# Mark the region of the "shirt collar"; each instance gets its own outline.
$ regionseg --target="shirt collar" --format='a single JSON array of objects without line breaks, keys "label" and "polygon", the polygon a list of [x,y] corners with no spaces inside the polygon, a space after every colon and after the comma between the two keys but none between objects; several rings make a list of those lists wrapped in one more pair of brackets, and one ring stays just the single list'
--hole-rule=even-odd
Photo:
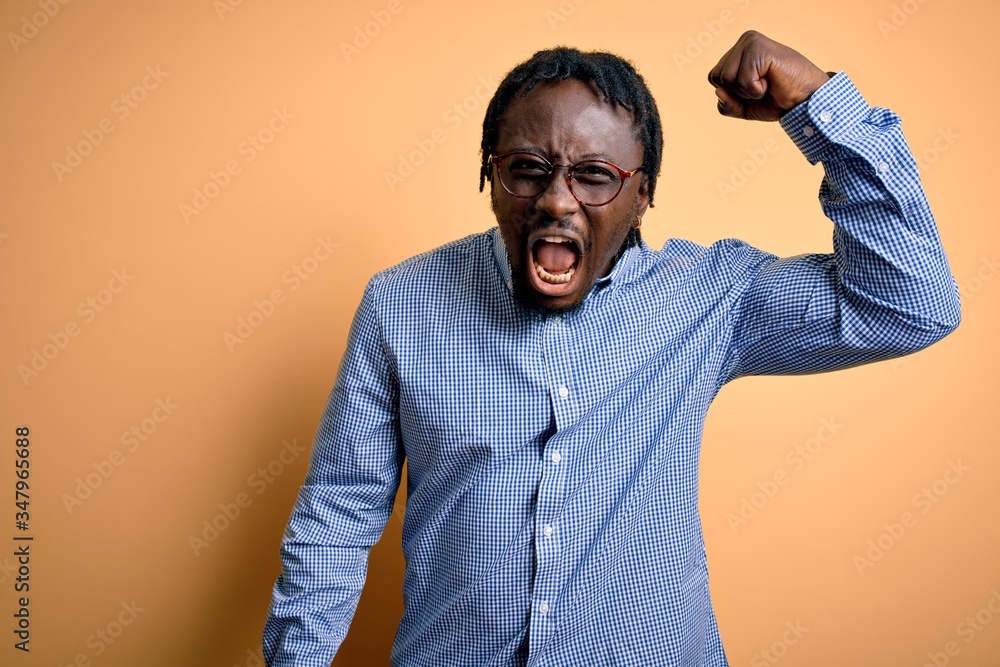
[{"label": "shirt collar", "polygon": [[595,281],[595,287],[603,288],[610,285],[616,280],[620,283],[628,268],[634,259],[637,247],[630,245],[618,259],[612,269],[607,276],[600,278]]},{"label": "shirt collar", "polygon": [[503,280],[508,290],[512,292],[511,270],[508,256],[503,238],[498,226],[490,229],[493,239],[493,250],[495,258]]}]

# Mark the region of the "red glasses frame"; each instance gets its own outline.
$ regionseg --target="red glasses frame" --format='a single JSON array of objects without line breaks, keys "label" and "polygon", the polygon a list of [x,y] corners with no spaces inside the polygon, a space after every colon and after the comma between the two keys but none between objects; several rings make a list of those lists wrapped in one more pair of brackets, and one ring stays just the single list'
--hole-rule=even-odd
[{"label": "red glasses frame", "polygon": [[[630,171],[623,169],[608,160],[594,159],[583,160],[569,165],[554,164],[541,155],[522,151],[515,151],[500,155],[490,155],[488,163],[496,166],[499,180],[504,190],[512,196],[525,199],[530,199],[538,196],[544,192],[551,183],[552,176],[558,168],[566,167],[565,178],[567,187],[572,195],[583,206],[596,207],[606,205],[615,199],[624,187],[626,180],[642,169],[642,165]],[[549,180],[539,192],[533,195],[520,195],[512,192],[504,182],[501,173],[501,166],[504,159],[514,155],[528,155],[545,163],[550,166]],[[620,179],[619,187],[615,194],[605,201],[600,203],[589,203],[582,200],[573,189],[572,178],[574,171],[579,165],[596,162],[607,165],[618,172]]]}]

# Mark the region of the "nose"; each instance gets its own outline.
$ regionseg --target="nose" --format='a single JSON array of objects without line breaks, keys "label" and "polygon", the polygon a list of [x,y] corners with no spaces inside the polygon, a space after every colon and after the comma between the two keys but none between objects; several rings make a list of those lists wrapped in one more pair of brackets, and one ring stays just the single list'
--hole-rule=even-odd
[{"label": "nose", "polygon": [[565,174],[566,167],[556,167],[552,173],[546,188],[534,199],[534,207],[553,219],[558,220],[568,216],[577,211],[580,205],[570,190],[568,180]]}]

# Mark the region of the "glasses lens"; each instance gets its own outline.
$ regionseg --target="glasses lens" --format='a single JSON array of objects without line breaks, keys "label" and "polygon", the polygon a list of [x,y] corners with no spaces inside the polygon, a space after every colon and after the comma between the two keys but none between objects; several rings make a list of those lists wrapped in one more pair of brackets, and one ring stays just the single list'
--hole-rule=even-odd
[{"label": "glasses lens", "polygon": [[507,156],[501,164],[500,174],[502,182],[511,193],[520,197],[533,197],[539,194],[546,188],[552,168],[548,163],[533,155],[526,154],[514,154]]},{"label": "glasses lens", "polygon": [[595,161],[579,163],[575,168],[571,176],[572,191],[584,203],[590,205],[600,205],[608,202],[614,198],[621,189],[622,181],[619,172],[610,165],[602,162]]},{"label": "glasses lens", "polygon": [[[529,198],[539,195],[546,189],[550,181],[553,169],[552,165],[538,156],[527,153],[516,153],[505,156],[499,167],[499,175],[504,188],[515,196]],[[621,189],[622,181],[619,171],[609,164],[599,161],[584,161],[572,167],[570,173],[570,187],[576,198],[586,205],[595,206],[606,204],[615,198]]]}]

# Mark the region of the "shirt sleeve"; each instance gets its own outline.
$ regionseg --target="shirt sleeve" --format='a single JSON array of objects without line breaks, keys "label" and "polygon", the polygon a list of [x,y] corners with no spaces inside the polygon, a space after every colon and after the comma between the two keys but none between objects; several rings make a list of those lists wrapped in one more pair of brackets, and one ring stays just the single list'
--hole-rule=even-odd
[{"label": "shirt sleeve", "polygon": [[344,638],[359,601],[366,574],[369,549],[379,539],[390,516],[401,473],[403,458],[398,426],[398,381],[384,349],[378,321],[374,282],[369,282],[353,322],[336,382],[328,400],[314,442],[309,470],[295,504],[281,542],[282,571],[275,584],[263,635],[264,660],[270,667],[328,667]]},{"label": "shirt sleeve", "polygon": [[912,353],[951,333],[960,321],[958,290],[947,261],[914,159],[902,133],[899,116],[887,109],[869,106],[843,71],[833,76],[808,99],[785,114],[779,123],[812,165],[822,161],[825,173],[818,193],[823,212],[833,223],[833,254],[808,254],[782,259],[736,243],[733,265],[747,278],[732,310],[733,335],[722,382],[744,375],[809,373],[832,370]]}]

